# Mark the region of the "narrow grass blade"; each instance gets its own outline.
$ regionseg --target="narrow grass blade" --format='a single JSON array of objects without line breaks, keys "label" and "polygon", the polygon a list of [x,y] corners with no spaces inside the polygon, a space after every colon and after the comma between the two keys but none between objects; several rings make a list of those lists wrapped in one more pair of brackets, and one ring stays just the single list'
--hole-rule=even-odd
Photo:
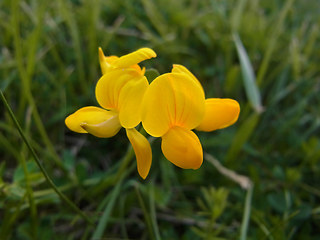
[{"label": "narrow grass blade", "polygon": [[31,220],[31,232],[34,240],[35,239],[37,238],[38,226],[38,222],[37,218],[38,214],[37,208],[34,197],[34,193],[30,183],[30,179],[26,161],[25,156],[22,156],[20,159],[20,163],[22,164],[26,186],[27,195],[30,208]]},{"label": "narrow grass blade", "polygon": [[233,162],[236,157],[242,148],[242,147],[248,140],[250,136],[251,136],[259,121],[259,117],[260,115],[256,113],[253,113],[241,126],[237,132],[237,133],[233,139],[232,144],[227,154],[226,159],[227,162]]},{"label": "narrow grass blade", "polygon": [[278,21],[276,23],[274,27],[274,31],[270,34],[270,39],[265,54],[264,52],[264,57],[261,65],[259,69],[257,77],[257,81],[258,85],[261,85],[266,73],[269,66],[270,62],[272,59],[272,54],[274,51],[277,45],[277,41],[279,36],[282,32],[284,21],[289,11],[290,10],[294,0],[287,0],[279,15]]},{"label": "narrow grass blade", "polygon": [[245,203],[244,213],[243,216],[240,233],[240,240],[245,240],[247,239],[247,235],[249,223],[251,211],[251,206],[253,190],[253,185],[251,185],[251,186],[247,191]]},{"label": "narrow grass blade", "polygon": [[238,34],[234,33],[233,36],[237,51],[240,62],[243,78],[246,94],[250,103],[254,109],[257,113],[261,113],[263,111],[263,107],[261,103],[261,97],[260,92],[256,83],[255,78],[254,72],[246,50],[243,45],[240,38],[239,38]]},{"label": "narrow grass blade", "polygon": [[[15,57],[19,75],[21,80],[21,86],[20,110],[24,108],[27,100],[32,108],[32,114],[36,125],[44,143],[52,154],[53,158],[58,166],[64,171],[63,166],[57,154],[45,129],[36,104],[33,96],[31,90],[31,76],[34,68],[31,59],[32,57],[35,62],[35,50],[30,50],[28,62],[31,61],[28,66],[28,68],[25,67],[24,62],[23,42],[20,33],[20,23],[21,21],[19,13],[19,0],[14,0],[11,4],[12,16],[11,23],[13,31],[13,40],[15,52]],[[37,37],[38,33],[33,36]],[[36,48],[36,46],[33,47]]]},{"label": "narrow grass blade", "polygon": [[160,34],[163,37],[165,37],[167,33],[168,35],[168,30],[166,25],[166,21],[165,20],[161,14],[161,11],[158,10],[156,5],[153,1],[145,0],[141,0],[142,3],[145,11],[150,20],[150,21]]},{"label": "narrow grass blade", "polygon": [[161,238],[159,229],[157,221],[156,212],[154,190],[154,186],[152,185],[150,186],[149,187],[149,194],[150,212],[150,216],[156,240],[160,240]]},{"label": "narrow grass blade", "polygon": [[98,50],[98,37],[99,31],[98,27],[100,15],[100,12],[102,9],[100,0],[88,0],[84,2],[87,7],[89,11],[90,8],[90,10],[88,16],[88,20],[87,30],[88,42],[89,66],[89,76],[91,76],[87,79],[95,79],[96,72],[97,70],[96,65],[98,62],[97,52]]},{"label": "narrow grass blade", "polygon": [[[19,202],[17,202],[13,208],[6,208],[2,216],[2,219],[5,219],[5,221],[1,222],[0,229],[0,239],[3,240],[7,240],[12,239],[11,236],[11,230],[15,228],[17,226],[15,224],[19,216],[23,213],[21,210],[23,204],[27,198],[27,194],[26,192],[22,198],[21,198]],[[14,207],[14,211],[13,209]]]},{"label": "narrow grass blade", "polygon": [[232,12],[231,22],[231,26],[233,31],[237,31],[241,22],[242,17],[245,6],[247,2],[247,0],[239,0],[238,2],[237,0],[237,5],[234,9],[233,14]]},{"label": "narrow grass blade", "polygon": [[21,127],[17,120],[2,91],[0,89],[0,96],[1,98],[15,125],[18,130],[21,137],[27,146],[38,166],[49,184],[59,196],[66,204],[86,220],[88,223],[93,224],[92,222],[78,207],[68,198],[59,190],[49,176],[42,164],[39,158],[28,140],[23,132]]},{"label": "narrow grass blade", "polygon": [[145,220],[149,234],[150,239],[157,240],[156,236],[154,232],[152,220],[148,210],[141,195],[139,188],[139,184],[137,182],[134,187],[137,197],[143,212]]},{"label": "narrow grass blade", "polygon": [[[128,174],[130,174],[133,169],[132,167],[128,166],[132,159],[134,155],[134,152],[132,147],[130,146],[126,154],[123,159],[119,168],[118,171],[113,179],[115,179],[116,184],[111,194],[108,194],[100,204],[98,208],[99,212],[107,202],[106,208],[105,206],[102,216],[99,221],[98,225],[94,232],[92,236],[91,240],[101,239],[105,230],[106,229],[111,212],[114,207],[116,200],[120,193],[122,184],[123,181]],[[103,181],[101,186],[100,184],[99,189],[100,191],[102,185],[103,187],[104,185],[104,189],[107,187],[106,182],[107,181]]]},{"label": "narrow grass blade", "polygon": [[79,80],[83,93],[87,93],[89,88],[88,88],[86,79],[85,78],[84,64],[83,57],[83,50],[81,44],[80,34],[77,22],[75,16],[74,11],[72,11],[72,5],[69,1],[59,0],[58,3],[59,5],[59,9],[62,16],[65,20],[69,30],[72,40],[76,58],[77,72]]},{"label": "narrow grass blade", "polygon": [[111,213],[114,207],[116,200],[119,195],[121,189],[122,183],[123,177],[116,185],[111,194],[106,197],[109,198],[109,201],[99,221],[98,225],[93,234],[91,239],[94,240],[102,239],[103,234],[107,226],[108,221]]}]

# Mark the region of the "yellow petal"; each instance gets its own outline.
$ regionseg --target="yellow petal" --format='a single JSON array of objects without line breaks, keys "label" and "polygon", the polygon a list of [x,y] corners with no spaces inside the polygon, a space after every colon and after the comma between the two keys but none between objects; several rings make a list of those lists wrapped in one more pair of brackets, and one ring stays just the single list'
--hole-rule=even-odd
[{"label": "yellow petal", "polygon": [[141,67],[137,64],[135,64],[129,67],[130,68],[134,69],[139,72],[141,76],[143,76],[145,72],[145,69],[141,69]]},{"label": "yellow petal", "polygon": [[110,56],[106,57],[103,52],[101,48],[99,46],[99,60],[102,73],[103,74],[107,73],[108,71],[109,70],[110,70],[112,63],[116,61],[119,57],[115,56]]},{"label": "yellow petal", "polygon": [[111,55],[113,56],[109,56],[105,57],[105,61],[107,62],[107,65],[108,63],[111,67],[115,61],[116,62],[119,58],[118,56]]},{"label": "yellow petal", "polygon": [[171,162],[177,166],[186,169],[198,169],[201,165],[203,161],[203,153],[201,144],[198,138],[195,133],[190,130],[185,129],[178,127],[174,127],[169,130],[162,138],[162,142],[161,146],[164,156]]},{"label": "yellow petal", "polygon": [[141,76],[139,72],[131,68],[129,69],[114,69],[111,71],[109,71],[101,77],[97,83],[95,91],[97,102],[104,108],[108,109],[112,109],[118,111],[119,96],[122,88],[128,82],[133,80],[134,81],[141,78]]},{"label": "yellow petal", "polygon": [[109,67],[109,65],[105,60],[105,56],[102,49],[99,46],[99,59],[100,67],[103,75],[104,74],[107,72],[107,71]]},{"label": "yellow petal", "polygon": [[126,131],[128,138],[132,145],[136,156],[137,164],[137,169],[140,176],[144,179],[146,178],[149,172],[151,166],[152,158],[152,154],[150,145],[147,139],[134,128],[130,129],[126,129]]},{"label": "yellow petal", "polygon": [[170,127],[176,126],[180,126],[188,129],[192,129],[199,125],[204,115],[205,105],[204,93],[197,83],[191,79],[188,75],[179,73],[167,73],[156,78],[150,85],[145,94],[142,105],[142,110],[141,115],[142,119],[142,123],[146,131],[151,135],[157,137],[164,135]]},{"label": "yellow petal", "polygon": [[185,67],[182,65],[177,64],[173,64],[173,67],[172,72],[175,73],[182,73],[186,74],[198,84],[201,88],[203,90],[202,86],[198,79]]},{"label": "yellow petal", "polygon": [[206,107],[205,114],[203,121],[201,123],[196,129],[200,131],[207,131],[207,132],[227,127],[231,125],[237,121],[240,111],[240,107],[238,102],[232,99],[209,98],[211,99],[206,99],[205,103]]},{"label": "yellow petal", "polygon": [[126,68],[141,62],[142,61],[152,58],[156,57],[157,56],[155,52],[152,49],[148,48],[140,48],[138,50],[126,55],[122,56],[116,61],[113,64],[114,67],[119,68]]},{"label": "yellow petal", "polygon": [[101,108],[95,107],[89,106],[91,107],[85,107],[80,109],[66,118],[65,121],[66,126],[72,131],[80,133],[90,133],[96,136],[101,137],[110,137],[115,135],[119,131],[121,127],[118,118],[118,114],[114,112],[105,110]]},{"label": "yellow petal", "polygon": [[141,105],[144,94],[147,89],[149,85],[148,81],[146,77],[142,77],[136,81],[129,81],[122,89],[120,93],[119,100],[119,118],[121,125],[125,128],[133,128],[139,124],[141,120]]},{"label": "yellow petal", "polygon": [[84,129],[89,133],[97,137],[104,138],[109,138],[114,136],[118,133],[121,128],[121,126],[117,115],[108,120],[100,123],[98,124],[92,124],[82,123],[81,126]]}]

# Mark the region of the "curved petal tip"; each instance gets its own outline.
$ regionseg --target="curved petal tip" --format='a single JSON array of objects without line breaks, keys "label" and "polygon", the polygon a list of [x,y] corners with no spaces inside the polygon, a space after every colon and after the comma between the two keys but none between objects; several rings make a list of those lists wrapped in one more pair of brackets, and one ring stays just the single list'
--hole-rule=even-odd
[{"label": "curved petal tip", "polygon": [[239,116],[240,110],[240,106],[238,102],[232,99],[222,98],[210,98],[205,100],[205,115],[200,125],[196,129],[200,131],[204,131],[208,132],[228,127],[236,122]]}]

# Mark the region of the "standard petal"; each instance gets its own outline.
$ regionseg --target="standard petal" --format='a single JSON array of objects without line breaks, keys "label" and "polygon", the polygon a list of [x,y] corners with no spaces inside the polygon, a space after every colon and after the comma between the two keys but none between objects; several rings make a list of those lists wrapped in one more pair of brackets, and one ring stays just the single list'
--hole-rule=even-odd
[{"label": "standard petal", "polygon": [[182,73],[186,74],[198,84],[201,88],[203,90],[202,86],[198,79],[185,67],[182,65],[177,64],[173,64],[172,72],[175,73]]},{"label": "standard petal", "polygon": [[164,135],[170,127],[176,126],[180,126],[188,129],[192,129],[199,125],[204,115],[205,103],[204,94],[198,84],[196,83],[185,74],[179,73],[167,73],[156,78],[150,85],[145,94],[142,105],[142,123],[146,131],[151,135],[157,137]]},{"label": "standard petal", "polygon": [[149,85],[148,81],[146,77],[142,77],[136,81],[129,81],[122,89],[120,93],[119,100],[119,118],[121,125],[125,128],[133,128],[139,124],[141,120],[141,105],[144,94],[147,89]]},{"label": "standard petal", "polygon": [[231,125],[237,121],[240,111],[240,107],[238,102],[232,99],[210,98],[211,99],[206,99],[205,103],[206,107],[204,119],[201,123],[196,129],[200,131],[205,131],[207,132],[227,127]]},{"label": "standard petal", "polygon": [[134,81],[141,78],[141,74],[136,70],[131,68],[129,69],[114,69],[108,72],[101,77],[97,83],[95,91],[97,102],[104,108],[108,109],[112,109],[118,111],[119,96],[122,88],[126,83],[130,81]]},{"label": "standard petal", "polygon": [[[65,123],[68,128],[72,131],[80,133],[90,133],[96,136],[99,135],[99,137],[110,137],[114,135],[118,132],[121,127],[118,118],[118,114],[114,112],[105,110],[97,107],[89,106],[90,107],[85,107],[78,110],[74,113],[70,115],[65,119]],[[92,130],[93,127],[96,130]],[[102,131],[99,133],[97,132]],[[108,128],[108,130],[105,129]]]},{"label": "standard petal", "polygon": [[185,129],[178,127],[174,127],[169,130],[162,138],[162,142],[161,146],[164,156],[171,162],[177,166],[186,169],[198,169],[201,165],[203,161],[203,153],[201,144],[198,138],[195,133],[190,130]]},{"label": "standard petal", "polygon": [[152,49],[148,48],[141,48],[129,54],[122,56],[116,61],[113,64],[114,67],[119,68],[126,68],[141,62],[142,61],[152,58],[156,57],[157,56],[155,52]]},{"label": "standard petal", "polygon": [[136,156],[137,164],[137,169],[140,176],[144,179],[146,178],[149,172],[151,166],[152,160],[152,153],[150,145],[147,139],[134,128],[130,129],[126,129],[126,131],[128,138],[132,145]]}]

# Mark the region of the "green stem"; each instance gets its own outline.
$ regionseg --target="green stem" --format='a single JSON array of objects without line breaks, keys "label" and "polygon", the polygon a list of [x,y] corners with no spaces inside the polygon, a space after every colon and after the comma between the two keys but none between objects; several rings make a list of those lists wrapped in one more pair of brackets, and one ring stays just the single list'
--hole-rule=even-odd
[{"label": "green stem", "polygon": [[[134,152],[132,146],[130,145],[125,156],[124,157],[118,170],[114,178],[113,182],[115,182],[116,183],[110,195],[107,195],[103,201],[100,204],[98,208],[98,212],[100,210],[106,205],[103,212],[102,216],[99,220],[98,225],[94,232],[92,236],[91,240],[101,239],[105,230],[107,226],[110,215],[116,201],[121,191],[121,189],[122,183],[126,176],[131,172],[132,168],[131,169],[130,167],[128,171],[128,166],[132,159],[134,155]],[[106,186],[107,181],[103,181],[101,186],[99,186],[100,189],[102,185],[103,186]]]},{"label": "green stem", "polygon": [[93,240],[97,240],[102,238],[104,232],[106,227],[111,213],[114,207],[116,200],[120,193],[123,179],[124,179],[124,175],[118,182],[110,195],[107,196],[109,201],[105,209],[104,210],[102,215],[98,223],[98,225],[94,232],[94,233],[91,239]]},{"label": "green stem", "polygon": [[[127,151],[126,155],[122,158],[120,165],[116,173],[111,175],[107,174],[106,175],[105,179],[104,179],[97,184],[94,188],[90,189],[88,195],[93,196],[99,195],[102,191],[103,192],[108,188],[115,185],[119,180],[122,176],[127,170],[128,165],[132,159],[134,155],[134,152],[132,147],[130,146]],[[101,206],[104,206],[104,204],[101,204]]]},{"label": "green stem", "polygon": [[244,213],[241,226],[240,239],[241,240],[246,240],[247,238],[247,233],[249,224],[251,209],[251,205],[253,189],[254,188],[253,184],[248,188],[246,196],[245,205]]},{"label": "green stem", "polygon": [[160,240],[161,238],[160,233],[157,222],[156,211],[154,195],[154,190],[153,183],[149,188],[149,194],[150,212],[150,216],[152,224],[155,237],[156,240]]},{"label": "green stem", "polygon": [[[47,134],[42,121],[36,105],[31,91],[30,84],[32,74],[33,70],[33,64],[31,60],[35,54],[31,53],[27,62],[30,64],[27,68],[24,65],[22,43],[20,35],[20,29],[19,22],[20,22],[18,10],[19,8],[19,1],[15,0],[12,3],[12,19],[13,35],[15,54],[17,65],[18,70],[20,77],[22,85],[21,92],[21,99],[20,108],[22,109],[26,102],[24,101],[28,101],[32,109],[32,115],[33,117],[41,137],[44,143],[49,150],[51,154],[53,159],[60,168],[66,172],[66,170],[63,165],[54,148]],[[33,52],[32,48],[30,51]],[[41,21],[41,19],[38,20]]]},{"label": "green stem", "polygon": [[118,170],[117,173],[116,178],[115,176],[116,181],[120,179],[123,175],[127,168],[127,167],[134,156],[134,152],[132,146],[130,145],[129,149],[128,149],[126,154],[121,164],[121,165]]},{"label": "green stem", "polygon": [[31,225],[32,225],[31,229],[33,238],[36,239],[37,237],[37,210],[36,205],[34,199],[34,194],[32,189],[30,183],[29,175],[25,158],[26,157],[22,156],[20,158],[20,162],[22,165],[25,178],[25,180],[27,195],[29,203],[31,216]]},{"label": "green stem", "polygon": [[138,183],[134,186],[138,199],[138,200],[142,209],[146,223],[147,223],[147,227],[149,232],[149,237],[154,240],[156,240],[157,239],[155,235],[156,235],[153,230],[153,226],[152,222],[151,217],[147,208],[140,193],[139,187]]},{"label": "green stem", "polygon": [[[8,208],[8,210],[7,208],[4,214],[3,219],[7,219],[1,224],[0,233],[0,239],[7,240],[11,239],[11,229],[14,229],[14,224],[15,224],[17,219],[22,212],[21,209],[23,203],[26,199],[27,197],[27,193],[25,193],[23,197],[19,200],[21,201],[15,204],[15,210],[12,214],[12,209]],[[7,213],[10,212],[9,214]]]},{"label": "green stem", "polygon": [[23,132],[13,112],[1,90],[0,89],[0,94],[1,98],[15,125],[19,132],[21,137],[27,146],[38,166],[46,179],[48,183],[64,202],[71,208],[86,220],[88,223],[93,224],[93,223],[76,205],[59,190],[49,176],[42,164],[39,158]]}]

